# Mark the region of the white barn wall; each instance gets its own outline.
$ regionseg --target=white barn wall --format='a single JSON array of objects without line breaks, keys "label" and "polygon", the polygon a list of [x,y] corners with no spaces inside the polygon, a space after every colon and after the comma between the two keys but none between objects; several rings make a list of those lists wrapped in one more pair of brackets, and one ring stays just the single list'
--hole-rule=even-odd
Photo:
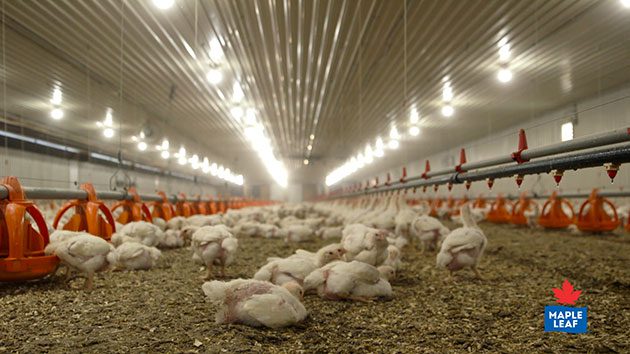
[{"label": "white barn wall", "polygon": [[[561,142],[561,125],[570,121],[574,107],[564,107],[490,136],[428,157],[409,162],[406,166],[408,176],[418,176],[424,171],[425,159],[430,160],[432,171],[454,166],[458,163],[461,146],[465,148],[468,162],[472,162],[512,153],[517,149],[518,131],[521,127],[526,130],[528,146],[532,148]],[[614,91],[577,103],[578,120],[574,128],[574,138],[621,128],[630,127],[630,85]],[[595,187],[603,189],[618,189],[622,187],[627,190],[630,186],[630,167],[623,164],[612,186],[603,167],[566,172],[560,185],[560,190],[569,191],[589,191]],[[536,176],[526,176],[521,190],[534,190],[538,192],[549,192],[556,189],[555,183],[550,175],[540,175],[540,179]],[[518,193],[519,191],[513,178],[495,180],[491,193]],[[485,182],[474,182],[468,195],[474,197],[481,193],[490,193]],[[400,178],[403,165],[379,174],[382,181],[387,172],[391,172],[393,181]],[[454,186],[453,192],[454,196],[462,196],[465,192],[464,185]],[[441,186],[438,195],[449,195],[445,186]],[[364,180],[370,176],[357,175],[353,183]],[[433,195],[433,189],[426,194]],[[458,117],[455,119],[465,119],[465,117]]]},{"label": "white barn wall", "polygon": [[[2,154],[5,158],[0,169],[0,176],[12,175],[18,177],[22,185],[33,187],[76,188],[75,181],[79,184],[87,182],[93,183],[97,190],[109,190],[109,181],[116,169],[108,166],[86,162],[65,159],[32,152],[10,149],[6,155],[3,148]],[[189,195],[203,194],[208,195],[215,195],[225,188],[217,186],[212,186],[205,184],[196,184],[192,182],[176,178],[156,175],[135,171],[126,171],[130,178],[135,181],[139,192],[143,194],[154,194],[156,190],[162,190],[169,194],[183,192]]]}]

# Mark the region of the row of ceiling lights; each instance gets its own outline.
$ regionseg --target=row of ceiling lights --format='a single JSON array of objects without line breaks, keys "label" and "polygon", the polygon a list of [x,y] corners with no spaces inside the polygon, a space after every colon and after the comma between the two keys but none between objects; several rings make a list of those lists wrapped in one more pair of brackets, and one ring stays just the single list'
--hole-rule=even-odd
[{"label": "row of ceiling lights", "polygon": [[[182,145],[179,150],[174,156],[180,165],[185,165],[189,162],[193,170],[201,169],[204,173],[212,175],[237,185],[243,185],[244,179],[242,175],[233,174],[229,169],[215,163],[210,163],[207,157],[204,157],[202,161],[197,154],[193,154],[190,158],[187,158],[185,149]],[[50,102],[52,106],[50,114],[51,118],[55,120],[61,120],[64,116],[64,112],[62,108],[63,98],[61,83],[57,82],[53,86],[52,97]],[[114,138],[115,133],[113,115],[113,108],[107,107],[104,119],[96,122],[96,125],[103,130],[103,136],[108,139]],[[165,137],[160,145],[155,145],[155,150],[160,152],[161,157],[166,160],[170,158],[171,154],[169,150],[169,140]],[[149,148],[144,131],[141,131],[139,136],[132,136],[132,139],[137,145],[138,150],[144,152]]]},{"label": "row of ceiling lights", "polygon": [[[331,186],[365,166],[373,162],[375,157],[382,157],[384,153],[384,144],[379,136],[374,149],[368,144],[364,152],[359,153],[356,157],[352,157],[342,165],[327,175],[326,180],[326,185]],[[510,68],[511,47],[506,36],[498,42],[498,56],[499,70],[497,74],[498,81],[504,84],[509,83],[513,78],[513,74]],[[452,104],[454,95],[450,79],[447,75],[442,81],[442,101],[441,114],[447,118],[452,117],[455,113],[455,109]],[[410,120],[409,135],[415,137],[420,134],[419,121],[419,114],[414,104],[410,111]],[[399,141],[401,136],[393,125],[390,132],[390,140],[387,145],[387,149],[396,150],[399,146]],[[620,0],[620,2],[625,8],[630,8],[630,0]]]},{"label": "row of ceiling lights", "polygon": [[[264,128],[262,124],[258,122],[256,109],[251,107],[247,108],[243,104],[246,98],[242,87],[238,79],[233,82],[232,88],[231,101],[233,105],[229,109],[230,114],[235,121],[243,130],[245,136],[254,150],[256,151],[268,172],[277,184],[285,188],[288,183],[288,173],[282,162],[278,160],[274,154],[271,141],[267,136]],[[220,84],[224,80],[224,75],[222,69],[225,59],[222,45],[218,38],[213,38],[209,44],[208,56],[212,64],[210,68],[206,73],[206,78],[209,83],[216,86]],[[165,10],[173,6],[175,2],[174,0],[153,0],[154,5],[160,9]],[[183,44],[186,50],[194,60],[198,58],[193,48],[183,39]],[[217,170],[215,163],[206,168],[211,174],[215,171],[218,173],[222,170],[220,166]],[[202,167],[207,165],[205,158],[201,163]],[[226,96],[219,90],[219,96],[223,98]],[[229,175],[229,168],[226,173]],[[198,163],[198,158],[194,160]],[[193,155],[193,159],[197,155]],[[242,175],[240,179],[242,182]]]},{"label": "row of ceiling lights", "polygon": [[[352,157],[341,166],[337,168],[327,175],[326,180],[327,187],[333,185],[365,166],[373,162],[373,157],[380,157],[384,155],[383,143],[380,137],[377,137],[376,144],[374,149],[368,144],[364,152],[359,153],[356,157]],[[513,75],[509,67],[509,60],[511,55],[510,44],[505,36],[498,42],[499,52],[498,50],[500,68],[497,75],[497,79],[502,83],[507,83],[512,80]],[[443,117],[450,118],[456,113],[452,103],[454,96],[451,80],[449,76],[445,76],[442,80],[442,103],[440,111]],[[410,110],[408,134],[412,137],[417,137],[420,133],[420,115],[416,106],[412,105]],[[400,145],[401,136],[394,125],[390,131],[390,139],[386,147],[391,150],[396,150]]]}]

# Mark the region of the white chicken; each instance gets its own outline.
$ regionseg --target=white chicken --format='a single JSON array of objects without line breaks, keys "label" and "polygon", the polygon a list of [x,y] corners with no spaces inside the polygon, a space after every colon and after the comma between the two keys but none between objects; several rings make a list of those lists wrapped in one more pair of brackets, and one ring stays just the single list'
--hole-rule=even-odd
[{"label": "white chicken", "polygon": [[345,252],[340,244],[332,244],[323,247],[315,253],[302,250],[297,250],[295,254],[285,258],[268,258],[268,263],[257,271],[253,279],[269,281],[275,284],[281,285],[285,283],[294,281],[301,284],[306,276],[316,269],[326,264],[335,260],[340,260]]},{"label": "white chicken", "polygon": [[343,232],[343,236],[341,244],[346,252],[345,256],[347,261],[355,260],[367,263],[374,266],[379,266],[387,259],[388,253],[387,248],[389,244],[387,240],[387,236],[388,232],[383,230],[379,230],[362,225],[358,226],[354,224],[346,227]]},{"label": "white chicken", "polygon": [[268,282],[248,279],[237,279],[229,282],[214,281],[203,283],[202,288],[205,295],[214,303],[221,306],[215,317],[218,324],[233,323],[240,323],[255,327],[264,326],[272,328],[279,328],[289,326],[303,321],[307,317],[307,312],[300,300],[304,294],[300,285],[293,282],[278,286]]},{"label": "white chicken", "polygon": [[159,230],[165,231],[166,229],[166,225],[167,225],[165,220],[161,218],[157,217],[153,217],[152,219],[152,223],[158,227],[161,229]]},{"label": "white chicken", "polygon": [[320,297],[331,300],[340,300],[369,301],[376,298],[392,298],[392,288],[386,277],[392,276],[395,272],[390,266],[382,266],[378,268],[362,262],[356,261],[349,262],[337,261],[329,264],[314,271],[305,278],[304,285],[304,291],[316,289]]},{"label": "white chicken", "polygon": [[[401,269],[402,265],[401,257],[401,253],[399,249],[395,246],[394,245],[390,245],[387,249],[388,253],[387,259],[385,260],[383,264],[391,267],[395,270],[397,271]],[[392,278],[388,278],[389,281]]]},{"label": "white chicken", "polygon": [[108,266],[107,255],[114,250],[113,246],[102,238],[85,233],[79,233],[73,237],[69,237],[64,240],[59,242],[49,243],[45,249],[45,253],[49,255],[54,254],[60,259],[62,263],[72,269],[77,270],[86,274],[86,279],[84,285],[84,289],[89,290],[93,289],[93,281],[94,273],[106,269]]},{"label": "white chicken", "polygon": [[317,236],[323,239],[330,239],[334,238],[339,240],[342,236],[343,227],[341,226],[336,226],[334,227],[323,227],[318,229],[316,233]]},{"label": "white chicken", "polygon": [[450,230],[443,225],[438,219],[427,215],[422,215],[417,217],[412,224],[412,231],[421,243],[422,252],[434,250],[439,248],[445,236],[449,234]]},{"label": "white chicken", "polygon": [[135,222],[131,222],[127,224],[118,232],[112,236],[112,242],[117,246],[125,242],[130,242],[134,240],[147,246],[154,247],[160,244],[164,236],[164,235],[158,226],[152,224],[144,221],[139,221]]},{"label": "white chicken", "polygon": [[153,267],[161,256],[161,252],[157,248],[146,246],[140,243],[134,242],[126,242],[117,247],[107,255],[107,261],[117,269],[138,270],[145,270]]},{"label": "white chicken", "polygon": [[167,221],[166,224],[165,230],[180,230],[187,224],[186,222],[186,218],[178,216],[179,217],[174,217]]},{"label": "white chicken", "polygon": [[305,242],[314,239],[314,234],[313,230],[309,227],[305,225],[299,224],[292,224],[283,229],[286,233],[285,242]]},{"label": "white chicken", "polygon": [[461,206],[461,214],[464,226],[454,230],[446,237],[442,243],[441,248],[437,256],[436,263],[438,267],[449,269],[449,275],[452,277],[453,272],[469,267],[473,270],[478,279],[483,279],[477,267],[487,244],[487,238],[471,216],[470,209],[468,205]]},{"label": "white chicken", "polygon": [[238,246],[238,240],[231,234],[226,226],[221,225],[215,226],[205,226],[198,229],[193,235],[191,245],[193,252],[193,260],[203,263],[206,267],[206,274],[204,278],[205,280],[212,278],[212,265],[219,265],[221,268],[221,276],[225,276],[225,267],[233,262]]}]

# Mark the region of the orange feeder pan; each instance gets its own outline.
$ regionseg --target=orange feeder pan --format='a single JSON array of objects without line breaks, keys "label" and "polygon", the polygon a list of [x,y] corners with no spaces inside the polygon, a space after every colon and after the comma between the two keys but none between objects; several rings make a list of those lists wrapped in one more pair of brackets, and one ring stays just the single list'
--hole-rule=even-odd
[{"label": "orange feeder pan", "polygon": [[443,200],[439,198],[436,198],[431,202],[430,206],[430,210],[429,215],[433,217],[437,217],[438,215],[438,209],[441,208],[441,207],[444,202]]},{"label": "orange feeder pan", "polygon": [[[557,192],[554,191],[550,197],[545,203],[542,208],[541,215],[538,220],[538,223],[542,226],[549,229],[561,229],[566,228],[573,223],[574,215],[573,206],[565,199],[557,197]],[[565,206],[571,211],[571,216],[567,216],[562,207]]]},{"label": "orange feeder pan", "polygon": [[[49,242],[48,228],[40,211],[32,201],[26,200],[25,195],[16,177],[4,177],[1,182],[8,192],[8,198],[0,200],[0,282],[25,281],[44,277],[54,272],[59,264],[59,259],[53,255],[48,256],[44,254],[44,249]],[[36,231],[31,225],[31,222],[26,218],[27,214],[34,221],[40,231]]]},{"label": "orange feeder pan", "polygon": [[192,216],[194,211],[192,206],[191,203],[186,200],[186,196],[184,193],[180,193],[178,200],[176,203],[175,208],[176,215],[188,218],[188,217]]},{"label": "orange feeder pan", "polygon": [[518,201],[514,204],[510,218],[510,222],[515,225],[524,226],[528,226],[528,221],[525,215],[525,212],[533,207],[533,209],[537,207],[536,203],[530,198],[526,196],[526,193],[522,193]]},{"label": "orange feeder pan", "polygon": [[460,200],[456,203],[456,207],[452,209],[450,214],[451,216],[452,217],[459,216],[461,212],[461,207],[468,203],[469,201],[467,197],[465,195],[464,198]]},{"label": "orange feeder pan", "polygon": [[151,214],[152,218],[160,218],[166,221],[168,221],[173,218],[176,214],[175,209],[168,199],[167,195],[163,191],[159,191],[158,194],[162,199],[161,201],[156,201],[150,204],[153,208]]},{"label": "orange feeder pan", "polygon": [[[581,205],[577,218],[577,226],[581,231],[594,232],[610,232],[616,229],[621,224],[617,214],[614,204],[610,201],[598,195],[597,189],[594,189],[587,200]],[[613,211],[613,217],[611,218],[604,209],[604,204],[609,205]]]},{"label": "orange feeder pan", "polygon": [[[81,184],[80,188],[87,193],[87,199],[78,199],[67,202],[58,212],[53,223],[53,228],[57,229],[59,222],[64,214],[73,207],[76,212],[63,227],[64,230],[73,231],[83,231],[102,238],[108,241],[111,239],[111,235],[116,231],[115,224],[112,214],[103,201],[99,200],[96,195],[96,191],[91,183]],[[100,211],[103,215],[99,215]]]},{"label": "orange feeder pan", "polygon": [[125,200],[116,202],[111,209],[112,212],[122,207],[122,211],[116,220],[118,222],[123,225],[132,222],[141,221],[152,222],[152,218],[151,213],[147,206],[142,202],[138,193],[135,187],[129,188],[129,193],[133,198],[130,200]]},{"label": "orange feeder pan", "polygon": [[500,194],[492,205],[489,212],[488,211],[487,219],[489,222],[501,224],[502,223],[509,223],[511,214],[508,210],[509,204],[503,196]]}]

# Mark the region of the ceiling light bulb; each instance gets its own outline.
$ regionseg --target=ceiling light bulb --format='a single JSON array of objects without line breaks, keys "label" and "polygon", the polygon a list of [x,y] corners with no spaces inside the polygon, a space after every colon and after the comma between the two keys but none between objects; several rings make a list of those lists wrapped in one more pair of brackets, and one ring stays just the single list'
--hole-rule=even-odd
[{"label": "ceiling light bulb", "polygon": [[153,0],[153,4],[158,8],[162,10],[164,10],[168,9],[172,7],[174,3],[174,0]]},{"label": "ceiling light bulb", "polygon": [[180,156],[177,161],[178,161],[178,164],[183,165],[185,165],[187,162],[186,158],[181,156]]},{"label": "ceiling light bulb", "polygon": [[499,59],[502,61],[508,61],[511,55],[510,46],[509,44],[504,44],[506,45],[501,46],[499,50]]},{"label": "ceiling light bulb", "polygon": [[59,108],[54,108],[51,112],[50,114],[51,118],[55,120],[59,120],[63,118],[64,114],[63,110]]},{"label": "ceiling light bulb", "polygon": [[256,110],[252,108],[248,108],[246,111],[245,118],[245,124],[248,125],[255,125],[256,123]]},{"label": "ceiling light bulb", "polygon": [[234,107],[230,109],[231,116],[232,115],[236,120],[240,120],[243,117],[244,113],[244,112],[243,108],[239,107]]},{"label": "ceiling light bulb", "polygon": [[237,103],[242,101],[244,98],[244,93],[238,81],[235,81],[233,85],[233,90],[232,101]]},{"label": "ceiling light bulb", "polygon": [[303,162],[304,165],[308,165],[309,164],[309,160],[308,159],[304,159]]},{"label": "ceiling light bulb", "polygon": [[107,138],[112,138],[114,135],[114,130],[111,128],[106,128],[105,130],[104,128],[103,135]]},{"label": "ceiling light bulb", "polygon": [[374,155],[375,157],[379,157],[379,158],[384,156],[384,150],[382,149],[375,149],[374,151]]},{"label": "ceiling light bulb", "polygon": [[384,148],[384,144],[382,139],[379,136],[376,141],[376,142],[375,146],[376,150],[382,150]]},{"label": "ceiling light bulb", "polygon": [[168,150],[163,150],[161,153],[161,157],[164,159],[168,159],[170,156],[170,154]]},{"label": "ceiling light bulb", "polygon": [[420,131],[419,127],[415,126],[413,126],[409,128],[409,134],[412,136],[418,136],[420,132]]},{"label": "ceiling light bulb", "polygon": [[308,144],[310,145],[307,145],[307,150],[311,151],[312,149],[312,145]]},{"label": "ceiling light bulb", "polygon": [[60,88],[59,87],[55,87],[53,91],[52,98],[50,102],[55,105],[60,105],[62,102],[62,92]]},{"label": "ceiling light bulb", "polygon": [[114,126],[113,125],[113,111],[111,108],[107,108],[106,115],[106,116],[102,124],[108,127]]},{"label": "ceiling light bulb", "polygon": [[394,126],[393,126],[390,131],[390,133],[389,135],[391,139],[398,139],[400,136],[398,132],[396,127]]},{"label": "ceiling light bulb", "polygon": [[498,80],[503,83],[506,83],[512,80],[513,75],[511,71],[512,70],[510,70],[506,68],[501,68],[503,69],[500,69],[497,75]]},{"label": "ceiling light bulb", "polygon": [[398,140],[390,140],[388,144],[388,147],[393,150],[397,149],[399,148],[399,144]]},{"label": "ceiling light bulb", "polygon": [[413,108],[410,113],[410,117],[409,119],[411,124],[415,124],[418,123],[419,119],[419,115],[418,111],[414,108]]},{"label": "ceiling light bulb", "polygon": [[145,151],[147,149],[147,145],[146,142],[142,141],[140,141],[137,146],[140,151]]},{"label": "ceiling light bulb", "polygon": [[217,38],[214,38],[210,41],[209,46],[210,48],[208,53],[211,60],[215,62],[219,62],[223,57],[223,52],[221,44]]},{"label": "ceiling light bulb", "polygon": [[209,82],[214,85],[218,84],[222,81],[223,77],[223,75],[221,71],[217,69],[211,69],[207,72],[206,77],[208,81]]},{"label": "ceiling light bulb", "polygon": [[453,107],[449,105],[446,105],[442,107],[441,111],[442,115],[446,117],[450,117],[453,116],[454,112],[454,108]]},{"label": "ceiling light bulb", "polygon": [[310,138],[309,136],[310,140],[314,140],[315,137],[314,134],[310,134]]},{"label": "ceiling light bulb", "polygon": [[620,0],[621,3],[624,7],[629,8],[630,8],[630,0]]},{"label": "ceiling light bulb", "polygon": [[161,148],[164,150],[168,150],[169,148],[169,144],[170,146],[168,139],[163,139],[161,146]]},{"label": "ceiling light bulb", "polygon": [[198,163],[199,159],[198,155],[197,154],[193,154],[193,155],[190,159],[191,164],[195,164]]},{"label": "ceiling light bulb", "polygon": [[451,88],[449,83],[447,83],[444,85],[443,92],[443,101],[448,102],[450,102],[453,98],[453,93],[452,88]]},{"label": "ceiling light bulb", "polygon": [[145,134],[144,131],[141,131],[139,135],[140,137],[140,139],[144,139],[145,138]]},{"label": "ceiling light bulb", "polygon": [[137,142],[138,140],[138,139],[135,135],[131,137],[132,141]]}]

